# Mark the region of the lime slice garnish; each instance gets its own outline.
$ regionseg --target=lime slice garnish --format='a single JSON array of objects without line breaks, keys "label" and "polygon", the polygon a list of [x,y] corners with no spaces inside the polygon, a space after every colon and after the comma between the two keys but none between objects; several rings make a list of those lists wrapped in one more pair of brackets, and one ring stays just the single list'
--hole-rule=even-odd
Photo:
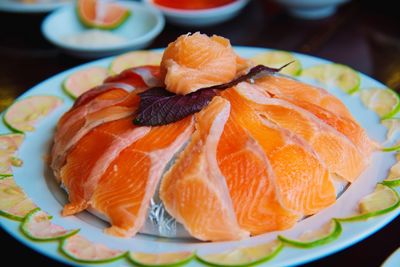
[{"label": "lime slice garnish", "polygon": [[314,79],[323,85],[334,86],[349,94],[352,94],[359,90],[360,84],[360,77],[358,73],[354,70],[347,66],[339,64],[335,64],[326,64],[318,65],[308,68],[302,70],[301,76],[310,78]]},{"label": "lime slice garnish", "polygon": [[0,215],[4,216],[13,220],[22,221],[26,215],[37,207],[27,196],[19,186],[15,182],[13,176],[7,176],[9,177],[4,177],[0,179]]},{"label": "lime slice garnish", "polygon": [[361,199],[359,206],[359,214],[350,217],[338,219],[341,221],[348,221],[365,220],[369,218],[385,214],[395,209],[400,206],[400,199],[398,193],[393,189],[389,186],[382,184],[377,184],[375,191]]},{"label": "lime slice garnish", "polygon": [[194,258],[194,253],[185,251],[186,252],[166,253],[160,253],[156,254],[150,253],[132,252],[128,253],[128,258],[134,263],[140,266],[164,266],[162,267],[171,266],[177,266],[182,265],[190,261]]},{"label": "lime slice garnish", "polygon": [[377,113],[382,119],[386,119],[391,118],[399,112],[400,108],[400,99],[397,93],[389,89],[372,88],[366,89],[361,91],[360,95],[363,103],[367,108]]},{"label": "lime slice garnish", "polygon": [[60,226],[51,223],[51,217],[47,214],[38,208],[30,212],[25,218],[21,226],[21,231],[28,237],[33,240],[38,241],[50,241],[68,237],[73,235],[77,233],[80,229],[72,230],[67,230]]},{"label": "lime slice garnish", "polygon": [[400,153],[397,153],[396,156],[396,162],[391,168],[387,177],[382,183],[389,186],[400,186]]},{"label": "lime slice garnish", "polygon": [[74,99],[75,99],[85,92],[91,89],[96,86],[101,85],[108,75],[108,70],[104,68],[100,67],[94,67],[78,71],[72,74],[64,81],[63,86],[64,91]]},{"label": "lime slice garnish", "polygon": [[278,254],[283,247],[283,243],[277,240],[271,242],[255,246],[249,247],[238,248],[219,253],[202,255],[197,255],[198,259],[203,262],[210,265],[219,266],[246,266],[255,264],[263,262],[271,259]]},{"label": "lime slice garnish", "polygon": [[22,143],[25,135],[16,133],[17,134],[6,134],[0,135],[0,178],[3,177],[12,176],[11,166],[20,166],[22,163],[22,161],[13,155],[17,150]]},{"label": "lime slice garnish", "polygon": [[295,76],[300,74],[302,69],[301,64],[299,60],[295,58],[293,54],[285,51],[273,51],[271,52],[267,52],[259,53],[250,59],[256,64],[261,64],[270,67],[275,68],[279,68],[288,63],[293,62],[279,72],[288,75]]},{"label": "lime slice garnish", "polygon": [[320,229],[315,230],[306,232],[299,237],[299,239],[290,239],[286,237],[282,236],[277,237],[283,242],[289,244],[293,246],[304,248],[310,248],[326,244],[338,238],[342,232],[342,228],[339,222],[335,219],[334,219]]},{"label": "lime slice garnish", "polygon": [[56,96],[44,95],[37,95],[35,96],[31,96],[16,102],[8,108],[4,115],[3,119],[5,124],[12,130],[18,132],[35,131],[34,124],[40,120],[40,119],[48,114],[63,103],[62,99]]},{"label": "lime slice garnish", "polygon": [[73,235],[69,237],[61,240],[59,250],[65,255],[69,258],[78,262],[85,263],[106,263],[118,260],[126,256],[126,252],[118,250],[111,249],[102,244],[97,244],[90,241],[79,235]]},{"label": "lime slice garnish", "polygon": [[385,119],[381,121],[381,124],[387,128],[387,133],[386,137],[388,141],[392,140],[395,137],[396,133],[400,132],[400,119],[398,118],[392,118],[388,119]]},{"label": "lime slice garnish", "polygon": [[132,52],[126,53],[119,56],[114,59],[110,66],[110,72],[113,74],[118,74],[125,70],[129,68],[137,67],[147,65],[160,65],[161,60],[162,58],[162,54],[150,51],[134,51]]}]

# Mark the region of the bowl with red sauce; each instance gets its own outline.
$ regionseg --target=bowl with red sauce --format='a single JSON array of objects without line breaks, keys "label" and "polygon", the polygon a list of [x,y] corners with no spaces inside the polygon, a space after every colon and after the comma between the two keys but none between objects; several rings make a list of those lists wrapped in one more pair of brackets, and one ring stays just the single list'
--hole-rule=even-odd
[{"label": "bowl with red sauce", "polygon": [[208,26],[218,24],[228,20],[236,16],[246,5],[251,0],[144,0],[144,2],[162,11],[168,22],[178,25],[191,27],[189,26]]}]

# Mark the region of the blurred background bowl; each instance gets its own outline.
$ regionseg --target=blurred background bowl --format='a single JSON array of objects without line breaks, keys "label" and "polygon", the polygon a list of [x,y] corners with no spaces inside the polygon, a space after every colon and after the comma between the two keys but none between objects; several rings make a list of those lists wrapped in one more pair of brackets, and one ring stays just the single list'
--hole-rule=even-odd
[{"label": "blurred background bowl", "polygon": [[286,7],[292,16],[304,19],[320,19],[328,17],[335,13],[338,5],[348,2],[350,0],[274,0],[278,3]]},{"label": "blurred background bowl", "polygon": [[160,10],[165,16],[168,22],[172,23],[176,25],[191,27],[190,26],[200,27],[209,26],[221,23],[230,19],[236,16],[246,5],[250,0],[236,0],[231,3],[218,7],[206,9],[193,10],[189,10],[172,8],[167,7],[156,4],[153,0],[144,0],[145,3]]},{"label": "blurred background bowl", "polygon": [[140,3],[134,2],[118,2],[122,5],[130,9],[132,13],[125,22],[115,30],[109,31],[114,35],[124,38],[126,41],[119,44],[111,44],[106,46],[96,47],[90,47],[83,45],[67,43],[65,37],[84,32],[88,29],[80,23],[76,13],[76,7],[72,5],[56,10],[44,19],[41,29],[42,33],[49,42],[63,50],[65,53],[82,58],[96,58],[119,54],[131,50],[145,48],[160,34],[164,27],[165,21],[161,12],[156,9]]}]

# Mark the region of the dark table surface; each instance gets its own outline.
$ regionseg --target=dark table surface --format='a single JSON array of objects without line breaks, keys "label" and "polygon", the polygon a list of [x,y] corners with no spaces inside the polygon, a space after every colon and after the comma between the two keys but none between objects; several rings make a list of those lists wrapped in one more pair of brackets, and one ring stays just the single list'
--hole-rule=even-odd
[{"label": "dark table surface", "polygon": [[[199,29],[185,29],[167,24],[163,32],[152,44],[151,48],[164,47],[179,35],[191,31],[200,30],[205,33],[221,35],[230,39],[234,45],[265,47],[301,52],[348,65],[380,81],[395,90],[400,91],[400,17],[394,1],[353,1],[341,7],[335,15],[327,19],[310,21],[291,18],[278,6],[270,1],[254,0],[234,19],[221,25]],[[69,68],[85,63],[87,60],[77,59],[64,54],[44,40],[40,32],[40,24],[44,17],[43,15],[30,15],[0,13],[0,111],[12,103],[16,97],[41,81]],[[377,233],[357,244],[345,250],[311,263],[306,266],[379,266],[400,244],[400,219],[398,218]],[[64,266],[28,249],[1,230],[1,241],[2,255],[12,255],[13,265],[18,266],[28,262],[38,266]]]}]

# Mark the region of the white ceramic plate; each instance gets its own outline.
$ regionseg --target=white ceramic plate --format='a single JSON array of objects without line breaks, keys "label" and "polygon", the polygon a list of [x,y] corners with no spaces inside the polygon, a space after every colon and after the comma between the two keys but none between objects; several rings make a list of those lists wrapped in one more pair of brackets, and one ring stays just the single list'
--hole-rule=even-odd
[{"label": "white ceramic plate", "polygon": [[165,22],[161,12],[154,8],[135,2],[121,1],[120,4],[131,10],[131,14],[127,20],[116,29],[112,31],[113,34],[125,38],[126,42],[119,44],[115,44],[99,47],[90,47],[67,43],[63,38],[68,35],[77,34],[87,30],[79,21],[76,14],[76,8],[72,5],[62,8],[47,16],[43,22],[41,29],[43,34],[47,40],[67,53],[82,58],[98,58],[122,53],[129,50],[145,48],[160,34],[164,27]]},{"label": "white ceramic plate", "polygon": [[[56,95],[64,99],[64,105],[39,123],[35,132],[28,133],[25,140],[17,154],[24,162],[22,167],[13,169],[16,182],[20,185],[34,202],[45,211],[54,216],[53,222],[68,229],[81,228],[80,234],[92,241],[107,244],[110,248],[158,253],[165,252],[195,250],[199,253],[214,252],[236,247],[253,245],[268,241],[276,238],[277,232],[269,233],[241,241],[231,242],[207,243],[190,240],[168,239],[140,234],[130,239],[120,239],[107,235],[101,232],[106,223],[86,212],[66,218],[59,216],[62,205],[55,197],[61,190],[56,186],[43,160],[43,155],[47,153],[55,126],[58,119],[74,102],[62,92],[61,85],[62,81],[73,72],[92,66],[108,66],[114,58],[107,58],[83,65],[59,74],[39,84],[24,94],[21,98],[31,95],[46,94]],[[325,223],[333,217],[344,217],[353,211],[362,197],[372,192],[377,182],[381,181],[385,177],[388,170],[395,161],[394,153],[375,152],[373,156],[372,163],[358,179],[344,193],[335,204],[319,213],[304,220],[291,229],[278,233],[290,236],[308,229],[313,229]],[[281,252],[273,259],[259,266],[284,266],[302,264],[328,255],[352,245],[377,231],[392,220],[400,213],[400,208],[387,214],[366,221],[347,223],[342,223],[343,232],[338,239],[325,245],[306,250],[285,246]],[[335,88],[328,88],[329,91],[341,99],[348,107],[356,119],[367,131],[370,137],[377,141],[383,142],[386,130],[379,122],[378,116],[364,107],[361,103],[358,95],[350,96]],[[34,250],[57,260],[71,264],[75,263],[60,254],[57,249],[57,242],[48,242],[42,243],[30,241],[23,236],[19,230],[19,223],[0,217],[0,225],[14,237]],[[328,61],[305,55],[295,54],[305,68]],[[243,57],[249,57],[266,49],[258,48],[236,47],[236,51]],[[381,84],[361,73],[361,87],[385,87]],[[120,260],[114,263],[104,264],[104,266],[131,266],[126,260]],[[0,122],[0,133],[6,133],[10,131]],[[187,266],[198,266],[202,264],[193,259]]]},{"label": "white ceramic plate", "polygon": [[385,261],[382,265],[382,267],[398,267],[398,266],[400,263],[400,247],[390,255]]},{"label": "white ceramic plate", "polygon": [[64,6],[71,4],[72,0],[63,0],[52,2],[33,3],[31,4],[22,3],[17,0],[0,0],[0,11],[3,11],[17,13],[44,13],[49,12],[58,8]]}]

